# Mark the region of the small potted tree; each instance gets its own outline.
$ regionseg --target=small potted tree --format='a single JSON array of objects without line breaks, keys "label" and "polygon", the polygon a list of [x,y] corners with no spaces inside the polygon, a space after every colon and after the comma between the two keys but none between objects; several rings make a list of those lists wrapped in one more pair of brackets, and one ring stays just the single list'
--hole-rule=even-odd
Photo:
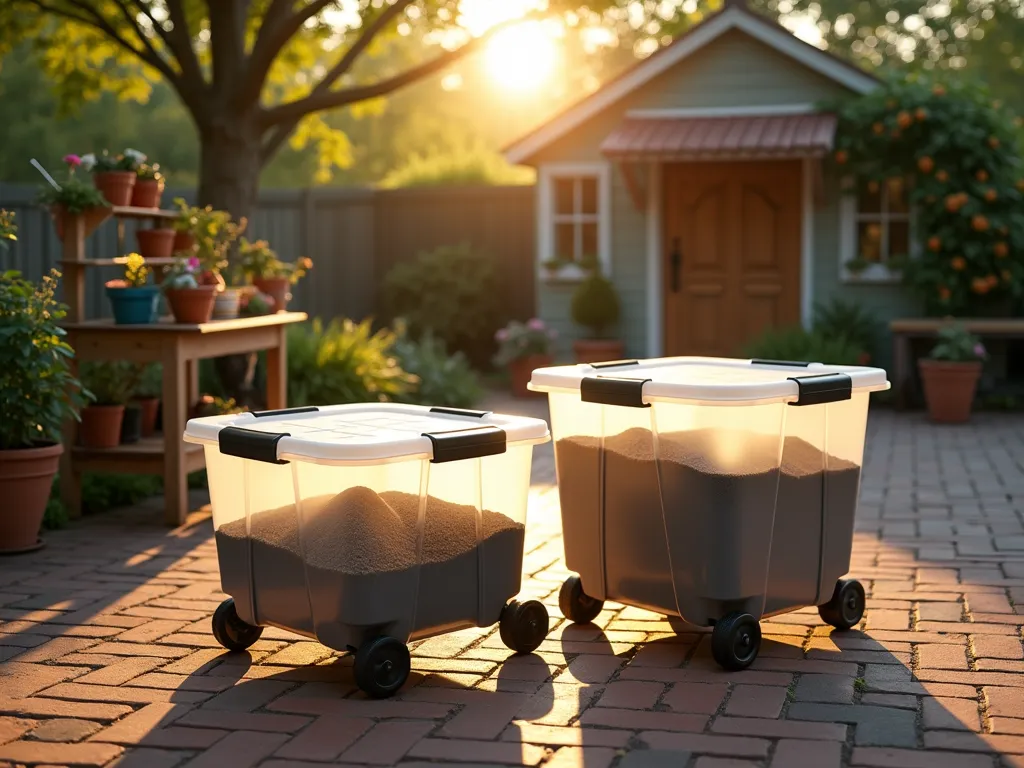
[{"label": "small potted tree", "polygon": [[128,256],[125,263],[125,278],[108,281],[105,285],[107,295],[111,303],[115,324],[147,324],[155,322],[159,297],[159,286],[147,283],[149,270],[145,265],[145,261],[141,255],[134,253]]},{"label": "small potted tree", "polygon": [[282,262],[266,241],[262,240],[251,242],[242,237],[239,251],[241,259],[240,264],[243,272],[261,292],[274,298],[275,311],[283,311],[291,297],[289,287],[301,279],[312,266],[312,261],[307,257],[298,258],[294,263]]},{"label": "small potted tree", "polygon": [[63,339],[65,331],[58,325],[67,309],[54,298],[59,272],[53,271],[37,285],[24,279],[16,271],[0,272],[0,322],[3,328],[3,342],[0,346],[0,394],[3,404],[3,416],[0,420],[0,554],[30,551],[43,545],[38,535],[63,447],[60,441],[63,421],[78,417],[79,409],[89,398],[71,372],[69,364],[75,353]]},{"label": "small potted tree", "polygon": [[955,323],[941,329],[938,334],[939,340],[928,356],[918,361],[929,417],[934,423],[964,423],[969,420],[977,385],[987,353],[980,340],[968,332],[962,324]]},{"label": "small potted tree", "polygon": [[622,340],[606,338],[603,334],[605,330],[615,325],[618,321],[620,313],[619,299],[611,282],[595,270],[578,286],[572,298],[571,312],[574,322],[588,329],[590,333],[588,337],[574,341],[573,348],[577,363],[588,363],[609,361],[622,359],[624,355],[624,346]]},{"label": "small potted tree", "polygon": [[517,397],[528,397],[534,394],[527,389],[533,370],[551,365],[553,361],[552,350],[553,341],[557,335],[554,329],[548,328],[542,320],[534,318],[525,323],[514,321],[496,332],[495,337],[499,344],[499,349],[493,360],[496,366],[507,368],[509,374],[512,394]]},{"label": "small potted tree", "polygon": [[85,448],[113,448],[120,444],[125,407],[135,387],[138,376],[137,366],[122,362],[84,362],[81,367],[81,381],[93,398],[93,402],[82,409],[79,440]]},{"label": "small potted tree", "polygon": [[136,180],[132,192],[131,203],[132,207],[159,209],[165,182],[164,177],[160,171],[160,165],[155,163],[151,164],[143,162],[139,164],[136,170]]},{"label": "small potted tree", "polygon": [[83,181],[75,175],[76,169],[82,165],[82,160],[76,155],[68,155],[63,159],[68,168],[67,178],[56,187],[47,185],[42,188],[39,195],[39,202],[50,210],[58,237],[63,240],[65,230],[77,216],[84,220],[84,236],[88,237],[104,221],[111,215],[109,204],[100,192],[94,186]]},{"label": "small potted tree", "polygon": [[81,157],[83,170],[92,171],[94,184],[108,202],[114,206],[130,206],[133,190],[136,182],[138,166],[146,160],[146,156],[136,150],[128,149],[118,155],[111,155],[106,151],[99,155],[89,154]]}]

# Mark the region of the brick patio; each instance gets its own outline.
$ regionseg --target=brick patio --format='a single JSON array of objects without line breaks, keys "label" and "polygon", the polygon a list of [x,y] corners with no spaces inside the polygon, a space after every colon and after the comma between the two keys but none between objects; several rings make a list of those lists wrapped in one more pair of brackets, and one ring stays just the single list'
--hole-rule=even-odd
[{"label": "brick patio", "polygon": [[[557,611],[557,591],[564,577],[551,447],[540,448],[534,468],[524,594],[545,600],[552,614],[552,633],[536,655],[510,659],[494,628],[425,640],[413,652],[414,675],[398,698],[369,702],[352,685],[349,660],[319,645],[270,628],[248,654],[227,654],[213,641],[208,619],[222,597],[208,513],[171,533],[160,526],[157,504],[91,518],[49,536],[42,552],[0,562],[0,763],[225,768],[343,765],[529,765],[640,768],[833,768],[840,765],[904,768],[1024,768],[1024,416],[979,414],[968,428],[934,428],[920,417],[877,411],[871,421],[852,570],[870,590],[863,631],[832,635],[813,609],[764,621],[765,643],[751,670],[723,674],[711,661],[706,634],[696,630],[676,635],[664,619],[641,610],[609,606],[594,626],[568,627]],[[518,407],[543,412],[542,402]]]}]

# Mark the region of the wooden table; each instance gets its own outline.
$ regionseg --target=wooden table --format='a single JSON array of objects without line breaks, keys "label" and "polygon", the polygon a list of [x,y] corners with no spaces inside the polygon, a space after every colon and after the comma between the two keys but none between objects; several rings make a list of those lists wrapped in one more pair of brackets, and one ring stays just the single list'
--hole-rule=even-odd
[{"label": "wooden table", "polygon": [[263,316],[213,321],[198,325],[175,324],[169,319],[150,325],[115,325],[111,319],[66,323],[67,340],[77,353],[73,364],[76,374],[78,362],[93,360],[125,360],[138,363],[162,363],[162,413],[163,435],[108,449],[88,449],[77,445],[77,422],[71,421],[65,425],[60,471],[62,498],[72,516],[81,514],[81,472],[88,471],[162,474],[164,479],[165,518],[168,525],[181,525],[188,514],[187,474],[205,467],[202,446],[184,443],[182,438],[190,406],[198,400],[198,361],[202,359],[267,350],[267,409],[287,407],[287,326],[308,319],[303,312],[282,312]]},{"label": "wooden table", "polygon": [[[903,410],[906,406],[909,386],[913,378],[913,359],[911,345],[912,339],[935,338],[939,330],[954,321],[942,318],[911,318],[892,320],[889,325],[893,347],[893,385],[896,407]],[[977,318],[959,319],[955,321],[960,323],[971,333],[983,339],[990,338],[999,338],[1017,340],[1024,339],[1024,318]]]}]

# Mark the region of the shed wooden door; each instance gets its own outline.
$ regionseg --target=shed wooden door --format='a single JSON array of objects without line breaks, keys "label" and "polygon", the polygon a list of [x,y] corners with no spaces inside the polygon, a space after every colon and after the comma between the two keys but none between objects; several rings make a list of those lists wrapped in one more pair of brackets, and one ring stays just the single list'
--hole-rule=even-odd
[{"label": "shed wooden door", "polygon": [[669,355],[738,356],[745,344],[768,328],[797,324],[800,320],[801,162],[797,161],[741,162],[672,164],[664,166],[664,231],[665,353]]}]

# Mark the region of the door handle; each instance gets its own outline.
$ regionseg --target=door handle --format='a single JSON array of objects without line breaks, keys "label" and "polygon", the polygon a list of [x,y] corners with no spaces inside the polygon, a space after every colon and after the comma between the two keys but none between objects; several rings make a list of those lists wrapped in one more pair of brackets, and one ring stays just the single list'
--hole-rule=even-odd
[{"label": "door handle", "polygon": [[671,273],[671,289],[673,293],[679,292],[680,274],[682,263],[682,256],[680,248],[680,239],[677,237],[673,239],[673,247],[670,255]]}]

